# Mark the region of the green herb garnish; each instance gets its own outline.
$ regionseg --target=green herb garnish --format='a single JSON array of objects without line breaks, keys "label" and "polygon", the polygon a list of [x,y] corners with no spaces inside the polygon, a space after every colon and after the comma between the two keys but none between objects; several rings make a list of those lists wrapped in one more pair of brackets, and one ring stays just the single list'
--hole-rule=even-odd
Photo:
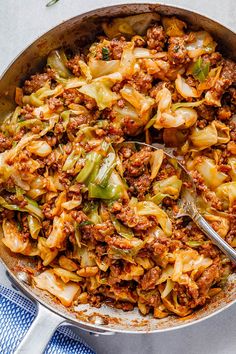
[{"label": "green herb garnish", "polygon": [[204,62],[200,56],[194,65],[192,71],[192,73],[195,79],[200,80],[198,81],[203,82],[205,81],[207,77],[209,72],[210,64],[209,62]]},{"label": "green herb garnish", "polygon": [[93,222],[89,220],[86,220],[82,222],[77,226],[82,227],[90,225],[94,225],[94,223]]},{"label": "green herb garnish", "polygon": [[49,1],[46,5],[46,7],[49,7],[57,3],[59,0],[53,0]]},{"label": "green herb garnish", "polygon": [[109,49],[105,47],[103,47],[102,50],[102,59],[106,61],[108,61],[110,56]]}]

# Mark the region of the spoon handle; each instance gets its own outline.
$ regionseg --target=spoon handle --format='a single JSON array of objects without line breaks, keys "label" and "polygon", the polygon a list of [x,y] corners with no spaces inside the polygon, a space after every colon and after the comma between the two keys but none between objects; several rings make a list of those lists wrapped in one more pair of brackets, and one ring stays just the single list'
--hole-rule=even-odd
[{"label": "spoon handle", "polygon": [[214,231],[214,230],[199,212],[195,212],[192,216],[193,221],[194,221],[199,228],[203,231],[214,244],[218,246],[225,255],[227,255],[230,260],[235,264],[236,264],[236,250],[230,246],[227,242],[220,237],[217,232]]}]

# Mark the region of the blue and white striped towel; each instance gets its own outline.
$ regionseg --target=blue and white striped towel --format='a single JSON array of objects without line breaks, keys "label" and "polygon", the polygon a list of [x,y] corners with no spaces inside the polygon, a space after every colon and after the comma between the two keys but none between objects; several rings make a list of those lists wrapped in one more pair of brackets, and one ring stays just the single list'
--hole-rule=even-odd
[{"label": "blue and white striped towel", "polygon": [[[36,309],[34,304],[20,294],[20,293],[0,285],[0,354],[13,354],[27,330],[28,330],[36,314]],[[45,354],[96,354],[87,344],[68,328],[64,327],[60,327],[54,334],[45,351]]]}]

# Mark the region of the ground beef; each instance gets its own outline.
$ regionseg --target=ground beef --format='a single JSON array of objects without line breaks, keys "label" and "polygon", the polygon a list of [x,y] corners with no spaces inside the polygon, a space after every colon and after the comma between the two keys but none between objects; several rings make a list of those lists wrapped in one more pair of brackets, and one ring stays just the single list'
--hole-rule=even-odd
[{"label": "ground beef", "polygon": [[81,115],[71,117],[69,122],[67,126],[67,131],[70,132],[74,133],[79,129],[82,124],[86,124],[88,121],[89,116],[87,115],[79,114]]},{"label": "ground beef", "polygon": [[208,202],[215,208],[219,210],[222,210],[222,204],[221,202],[214,192],[210,191],[205,184],[202,176],[196,171],[191,171],[191,175],[195,184],[198,192],[203,193],[203,196],[207,202]]},{"label": "ground beef", "polygon": [[189,62],[190,60],[189,56],[188,58],[188,53],[185,44],[185,38],[183,37],[170,37],[168,41],[168,55],[171,62],[175,65],[185,64]]},{"label": "ground beef", "polygon": [[206,297],[210,288],[214,282],[216,282],[218,279],[220,274],[220,270],[218,264],[213,264],[203,272],[199,279],[197,280],[197,284],[199,288],[199,294],[202,296]]},{"label": "ground beef", "polygon": [[140,71],[133,76],[131,81],[128,82],[132,84],[131,85],[135,87],[135,89],[145,94],[147,94],[152,88],[152,80],[153,80],[152,76],[148,74],[143,72],[144,71]]},{"label": "ground beef", "polygon": [[[222,96],[229,87],[235,82],[236,82],[236,63],[232,61],[227,59],[223,59],[222,61],[222,65],[223,65],[220,78],[216,81],[215,85],[209,91],[213,99],[217,101],[221,99]],[[209,103],[210,105],[213,103]]]},{"label": "ground beef", "polygon": [[6,150],[10,149],[12,146],[12,141],[11,139],[6,137],[3,133],[0,133],[0,153],[4,152]]},{"label": "ground beef", "polygon": [[235,240],[236,236],[236,204],[235,204],[231,207],[230,207],[229,211],[230,229],[230,230],[226,237],[226,241],[230,244]]},{"label": "ground beef", "polygon": [[150,228],[155,226],[157,224],[156,223],[153,219],[149,218],[146,216],[139,216],[135,214],[134,210],[126,206],[125,208],[124,206],[120,212],[116,214],[116,218],[119,220],[120,220],[127,226],[139,231],[142,230],[147,230]]},{"label": "ground beef", "polygon": [[204,242],[199,248],[199,253],[204,255],[205,257],[216,258],[219,254],[220,252],[218,248],[210,242]]},{"label": "ground beef", "polygon": [[65,89],[62,95],[62,96],[64,100],[64,104],[68,106],[73,103],[78,104],[82,103],[81,102],[81,96],[77,89],[73,88],[69,89]]},{"label": "ground beef", "polygon": [[110,41],[110,53],[111,59],[118,60],[120,60],[123,52],[123,50],[127,43],[124,37],[120,37],[119,39],[115,38]]},{"label": "ground beef", "polygon": [[151,150],[149,147],[145,147],[140,150],[140,151],[135,153],[124,163],[125,171],[127,176],[137,177],[144,173],[147,165],[151,157]]},{"label": "ground beef", "polygon": [[142,47],[146,45],[146,42],[144,38],[138,35],[137,35],[132,38],[132,42],[133,42],[135,47]]},{"label": "ground beef", "polygon": [[72,210],[71,215],[75,221],[79,224],[83,222],[88,220],[88,218],[84,212],[82,211],[73,211]]},{"label": "ground beef", "polygon": [[199,300],[199,292],[197,288],[191,284],[181,285],[177,283],[176,283],[173,290],[177,292],[178,302],[181,306],[186,306],[192,308],[196,307],[197,304]]},{"label": "ground beef", "polygon": [[75,76],[79,77],[81,75],[81,71],[80,67],[79,62],[81,59],[80,55],[75,55],[73,58],[67,61],[66,65],[72,72]]},{"label": "ground beef", "polygon": [[28,203],[26,199],[22,196],[18,197],[15,195],[11,195],[9,198],[9,199],[11,202],[11,203],[16,205],[20,207],[18,208],[24,208]]},{"label": "ground beef", "polygon": [[236,88],[234,87],[230,87],[228,91],[230,96],[231,104],[232,102],[235,106],[236,102]]},{"label": "ground beef", "polygon": [[222,121],[226,121],[230,119],[232,115],[232,114],[231,110],[229,106],[224,106],[219,108],[218,107],[217,114],[217,118]]},{"label": "ground beef", "polygon": [[21,232],[22,232],[23,239],[25,240],[29,239],[31,234],[30,233],[29,227],[28,220],[26,215],[23,215],[21,219],[20,227],[22,228]]},{"label": "ground beef", "polygon": [[39,74],[39,73],[36,74],[31,76],[30,79],[25,81],[23,88],[24,93],[28,95],[36,91],[42,87],[48,82],[50,83],[53,78],[54,78],[55,74],[55,72],[51,69],[46,69],[48,70],[44,73]]},{"label": "ground beef", "polygon": [[94,98],[93,100],[93,98],[86,95],[80,94],[81,98],[81,103],[84,104],[84,105],[87,109],[91,111],[91,110],[95,110],[97,108],[97,104],[95,100]]},{"label": "ground beef", "polygon": [[132,178],[127,177],[126,180],[128,182],[129,186],[129,190],[133,193],[137,195],[139,199],[143,199],[144,196],[148,191],[150,187],[152,181],[149,174],[144,174],[136,178]]},{"label": "ground beef", "polygon": [[147,47],[150,49],[154,49],[158,51],[161,51],[163,48],[165,44],[166,39],[163,27],[161,26],[155,25],[153,26],[147,30]]},{"label": "ground beef", "polygon": [[63,110],[64,106],[63,108],[63,103],[61,99],[59,98],[54,97],[50,97],[47,101],[49,108],[52,112],[57,112],[59,110]]},{"label": "ground beef", "polygon": [[25,120],[29,119],[33,119],[34,117],[33,112],[35,108],[36,107],[31,106],[28,104],[24,106],[23,106],[20,113],[24,118]]},{"label": "ground beef", "polygon": [[210,121],[214,120],[215,116],[215,108],[210,106],[204,105],[206,104],[201,104],[200,106],[195,108],[197,111],[199,118],[201,118],[205,120]]},{"label": "ground beef", "polygon": [[231,153],[229,154],[236,155],[236,143],[234,141],[230,141],[227,145],[227,150]]},{"label": "ground beef", "polygon": [[236,82],[236,63],[231,60],[227,59],[223,59],[223,66],[221,74],[221,78],[226,79],[224,80],[229,80],[229,85],[230,85],[235,82]]},{"label": "ground beef", "polygon": [[230,135],[231,141],[235,142],[236,140],[236,123],[232,121],[231,121],[229,125],[230,129]]},{"label": "ground beef", "polygon": [[210,63],[211,67],[212,67],[218,64],[222,59],[222,55],[218,52],[216,52],[209,54],[205,54],[202,56],[203,60],[207,62],[208,61]]},{"label": "ground beef", "polygon": [[161,271],[161,269],[157,266],[147,271],[142,278],[140,284],[143,290],[150,290],[155,288],[156,284],[160,277]]}]

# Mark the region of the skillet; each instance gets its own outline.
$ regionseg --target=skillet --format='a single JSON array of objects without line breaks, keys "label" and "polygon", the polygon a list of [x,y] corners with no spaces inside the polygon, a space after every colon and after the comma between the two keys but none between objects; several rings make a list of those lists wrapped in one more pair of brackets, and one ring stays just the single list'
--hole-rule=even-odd
[{"label": "skillet", "polygon": [[[73,313],[50,297],[48,293],[32,287],[30,278],[23,269],[27,267],[34,268],[37,264],[25,257],[12,254],[3,244],[0,239],[0,257],[15,285],[37,304],[38,314],[29,331],[15,353],[42,353],[54,331],[60,324],[74,325],[81,329],[100,334],[111,334],[115,332],[130,333],[151,333],[167,331],[190,325],[212,316],[233,304],[236,300],[236,274],[230,276],[223,292],[213,298],[209,304],[186,318],[179,318],[172,316],[162,319],[155,319],[150,316],[143,317],[136,308],[133,312],[126,312],[108,307],[104,305],[99,309],[86,305],[78,305]],[[43,68],[47,56],[50,51],[62,46],[71,48],[91,42],[99,31],[101,22],[106,18],[136,14],[155,11],[162,15],[176,15],[191,24],[196,28],[202,28],[211,33],[220,45],[223,52],[226,56],[236,59],[236,34],[229,29],[212,20],[191,11],[176,7],[156,4],[153,0],[153,4],[132,4],[118,5],[99,9],[77,16],[57,26],[39,38],[34,43],[21,53],[5,72],[0,81],[0,111],[2,120],[14,107],[14,97],[15,87],[32,74]]]}]

